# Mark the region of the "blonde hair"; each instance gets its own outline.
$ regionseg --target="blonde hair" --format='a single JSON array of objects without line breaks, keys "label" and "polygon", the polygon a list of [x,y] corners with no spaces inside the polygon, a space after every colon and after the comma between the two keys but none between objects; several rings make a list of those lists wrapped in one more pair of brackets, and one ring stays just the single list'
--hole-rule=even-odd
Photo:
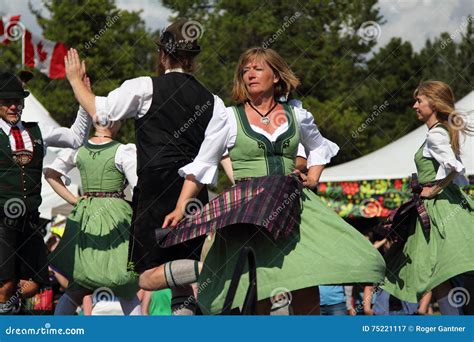
[{"label": "blonde hair", "polygon": [[299,80],[289,67],[283,58],[275,51],[271,49],[265,49],[261,47],[255,47],[249,49],[243,53],[240,57],[235,71],[233,84],[232,95],[233,100],[239,103],[246,102],[249,98],[249,94],[243,80],[243,68],[251,61],[263,61],[267,63],[273,71],[275,75],[279,77],[279,81],[274,85],[274,97],[278,98],[282,96],[286,96],[300,84]]},{"label": "blonde hair", "polygon": [[460,155],[460,133],[465,134],[473,132],[471,128],[468,125],[467,118],[461,113],[455,110],[455,100],[453,92],[449,85],[441,81],[429,80],[430,81],[421,82],[414,92],[415,99],[418,95],[422,95],[426,97],[430,106],[436,113],[437,120],[448,128],[450,139],[450,143],[453,150],[456,155]]}]

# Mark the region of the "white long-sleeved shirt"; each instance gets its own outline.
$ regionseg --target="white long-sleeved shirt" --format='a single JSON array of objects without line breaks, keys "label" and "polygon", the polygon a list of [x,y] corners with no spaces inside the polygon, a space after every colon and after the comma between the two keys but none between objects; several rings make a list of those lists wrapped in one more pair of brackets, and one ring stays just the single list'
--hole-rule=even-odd
[{"label": "white long-sleeved shirt", "polygon": [[459,173],[453,181],[456,184],[460,186],[468,185],[469,183],[464,175],[465,171],[465,168],[459,156],[456,156],[451,146],[449,134],[446,130],[440,127],[435,127],[427,132],[426,144],[424,145],[423,152],[424,157],[435,159],[440,165],[437,172],[436,180],[445,179],[453,170]]},{"label": "white long-sleeved shirt", "polygon": [[[62,127],[42,127],[41,130],[42,138],[45,151],[48,146],[52,147],[71,148],[77,149],[82,145],[88,133],[91,123],[89,116],[84,109],[80,108],[78,111],[75,121],[70,128]],[[13,126],[19,127],[26,150],[33,151],[33,142],[28,131],[24,126],[21,121],[20,121]],[[17,150],[14,137],[11,133],[11,125],[0,118],[0,128],[8,137],[10,142],[10,146],[13,152]]]},{"label": "white long-sleeved shirt", "polygon": [[[214,121],[212,119],[207,128],[205,139],[201,146],[198,154],[192,163],[186,165],[179,170],[181,176],[193,175],[201,184],[214,184],[217,182],[218,168],[219,163],[226,150],[230,150],[235,144],[237,133],[237,123],[233,109],[229,106],[224,114]],[[308,168],[315,165],[323,165],[328,163],[332,157],[338,153],[339,147],[334,143],[323,137],[319,131],[314,121],[312,114],[302,108],[294,107],[297,125],[300,132],[300,143],[303,145],[308,157]],[[263,135],[273,142],[282,134],[288,130],[288,123],[286,122],[278,127],[275,132],[271,134],[256,126],[250,125],[253,130]]]}]

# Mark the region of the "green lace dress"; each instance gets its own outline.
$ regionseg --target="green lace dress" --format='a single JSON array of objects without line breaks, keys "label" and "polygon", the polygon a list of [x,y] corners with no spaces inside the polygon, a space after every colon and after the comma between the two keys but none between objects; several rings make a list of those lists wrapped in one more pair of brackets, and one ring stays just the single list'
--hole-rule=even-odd
[{"label": "green lace dress", "polygon": [[[108,288],[115,295],[121,297],[132,297],[138,290],[138,281],[136,276],[127,270],[129,235],[132,213],[130,205],[123,198],[99,197],[88,197],[78,201],[67,220],[65,232],[58,246],[50,256],[50,265],[69,279],[69,288],[81,287],[93,290],[102,287]],[[121,144],[115,141],[100,145],[95,145],[88,143],[78,150],[76,163],[81,175],[82,185],[84,192],[123,192],[125,181],[125,175],[119,171],[115,164],[115,154]],[[56,169],[53,164],[51,168]]]}]

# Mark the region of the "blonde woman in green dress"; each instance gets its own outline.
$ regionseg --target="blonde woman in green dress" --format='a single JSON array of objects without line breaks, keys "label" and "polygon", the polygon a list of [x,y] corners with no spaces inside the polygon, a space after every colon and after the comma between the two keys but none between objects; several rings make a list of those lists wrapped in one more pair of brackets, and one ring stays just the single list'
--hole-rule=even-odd
[{"label": "blonde woman in green dress", "polygon": [[[453,92],[447,84],[439,81],[428,81],[420,84],[414,93],[416,101],[413,107],[416,111],[417,118],[426,124],[428,130],[426,139],[416,153],[414,158],[417,170],[417,177],[420,184],[417,208],[394,231],[401,239],[394,243],[386,255],[387,271],[384,289],[401,300],[412,302],[418,302],[424,294],[431,290],[439,304],[441,313],[448,315],[460,314],[458,299],[469,296],[469,290],[461,287],[454,288],[449,279],[462,274],[474,270],[474,202],[460,187],[469,184],[463,175],[465,170],[460,157],[460,147],[462,143],[462,135],[471,132],[465,117],[455,111]],[[417,212],[427,213],[419,216]],[[399,230],[404,225],[404,231]]]},{"label": "blonde woman in green dress", "polygon": [[[296,172],[294,163],[299,142],[305,147],[308,157],[308,175],[300,174],[304,188],[301,192],[301,210],[292,219],[301,223],[288,236],[275,239],[260,225],[238,224],[217,228],[214,241],[206,257],[199,279],[198,302],[203,314],[217,314],[221,312],[241,247],[248,246],[256,251],[258,294],[257,314],[268,314],[272,312],[313,315],[319,313],[319,302],[318,285],[382,282],[385,271],[385,264],[380,254],[362,235],[322,202],[315,193],[307,189],[316,187],[324,167],[339,150],[338,146],[323,137],[318,130],[311,113],[301,108],[294,107],[285,102],[279,102],[280,98],[295,89],[299,82],[282,57],[271,49],[253,48],[246,51],[239,60],[234,80],[234,98],[239,105],[227,108],[226,126],[213,130],[211,126],[195,161],[180,169],[180,174],[186,178],[176,209],[166,217],[163,227],[176,226],[183,217],[183,205],[197,194],[204,184],[213,183],[216,179],[217,167],[226,149],[228,149],[237,189],[240,184],[253,184],[251,179],[267,182]],[[262,203],[273,202],[273,195],[265,195],[252,207],[222,195],[212,202],[223,204],[215,212],[224,212],[227,208],[236,206],[235,210],[225,212],[230,221],[246,217],[252,217],[267,209]],[[232,309],[242,306],[248,285],[248,270],[239,283]],[[273,187],[268,186],[262,193],[271,193]],[[290,307],[285,309],[280,305],[281,299]],[[208,212],[206,205],[201,212]]]},{"label": "blonde woman in green dress", "polygon": [[[125,201],[123,191],[127,182],[133,187],[136,183],[136,149],[134,144],[125,145],[113,140],[121,126],[120,120],[104,126],[97,124],[95,134],[85,145],[69,154],[66,158],[59,158],[45,168],[45,178],[56,192],[65,200],[74,206],[68,218],[63,238],[50,257],[51,268],[68,278],[68,286],[65,294],[60,298],[54,315],[73,315],[85,296],[93,293],[101,300],[112,300],[117,295],[125,315],[141,315],[140,302],[137,296],[138,282],[136,275],[127,270],[129,235],[132,213],[131,206]],[[76,197],[67,189],[62,179],[76,166],[79,169],[84,193],[83,197]]]}]

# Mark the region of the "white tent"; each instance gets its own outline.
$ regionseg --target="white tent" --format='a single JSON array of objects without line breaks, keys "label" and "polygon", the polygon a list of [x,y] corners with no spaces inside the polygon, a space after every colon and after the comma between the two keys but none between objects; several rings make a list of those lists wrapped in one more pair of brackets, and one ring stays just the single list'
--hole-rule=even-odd
[{"label": "white tent", "polygon": [[[424,124],[408,134],[384,147],[364,156],[337,166],[327,168],[323,173],[321,177],[321,182],[353,181],[366,180],[406,178],[416,171],[413,158],[415,153],[424,141],[426,137],[427,128]],[[474,137],[467,135],[461,147],[461,158],[466,169],[466,175],[470,175],[474,174]],[[469,113],[469,122],[471,126],[474,121],[474,90],[456,103],[456,109],[465,113]]]},{"label": "white tent", "polygon": [[[49,114],[49,113],[35,97],[31,93],[25,100],[25,105],[22,116],[22,120],[28,122],[38,122],[40,128],[49,127],[59,127],[59,125]],[[62,198],[57,195],[45,180],[42,176],[42,189],[41,193],[42,197],[42,203],[39,209],[41,218],[50,219],[52,215],[52,209],[60,206],[66,203]],[[49,165],[60,153],[66,153],[68,149],[61,149],[48,147],[46,155],[44,160],[43,165]],[[72,192],[77,195],[78,188],[78,184],[80,184],[80,178],[77,168],[70,173],[71,184],[68,188]]]}]

